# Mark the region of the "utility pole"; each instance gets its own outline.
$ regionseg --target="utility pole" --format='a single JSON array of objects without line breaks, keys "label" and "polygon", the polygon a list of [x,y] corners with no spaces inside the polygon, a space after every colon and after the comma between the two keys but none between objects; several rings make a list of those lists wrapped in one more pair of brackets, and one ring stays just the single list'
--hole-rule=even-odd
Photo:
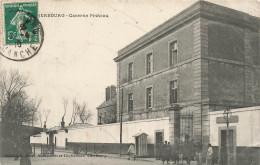
[{"label": "utility pole", "polygon": [[223,114],[225,119],[226,119],[227,131],[226,138],[226,142],[227,154],[227,158],[228,160],[227,165],[230,165],[230,158],[229,147],[230,149],[229,144],[229,121],[231,114],[230,110],[228,109],[226,110],[225,110]]},{"label": "utility pole", "polygon": [[120,158],[122,154],[122,123],[123,109],[123,87],[121,90],[121,101],[120,116]]}]

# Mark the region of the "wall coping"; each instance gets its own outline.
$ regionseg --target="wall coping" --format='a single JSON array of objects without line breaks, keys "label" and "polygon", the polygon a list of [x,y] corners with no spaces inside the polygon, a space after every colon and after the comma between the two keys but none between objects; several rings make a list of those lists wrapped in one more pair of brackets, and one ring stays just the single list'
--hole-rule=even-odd
[{"label": "wall coping", "polygon": [[[231,109],[232,114],[233,113],[244,112],[255,111],[259,111],[260,114],[260,106],[255,106],[253,107],[239,108],[235,109]],[[214,115],[218,115],[222,114],[222,116],[224,111],[222,110],[219,111],[209,112],[210,117],[212,115],[213,116]]]},{"label": "wall coping", "polygon": [[[141,120],[131,121],[123,122],[123,125],[128,124],[138,123],[147,122],[158,121],[169,120],[169,117],[163,117],[165,118],[150,119]],[[119,125],[121,124],[119,123],[109,123],[111,124],[96,125],[92,125],[88,127],[80,128],[72,128],[68,130],[80,129],[93,128],[97,127],[97,128],[106,126]]]}]

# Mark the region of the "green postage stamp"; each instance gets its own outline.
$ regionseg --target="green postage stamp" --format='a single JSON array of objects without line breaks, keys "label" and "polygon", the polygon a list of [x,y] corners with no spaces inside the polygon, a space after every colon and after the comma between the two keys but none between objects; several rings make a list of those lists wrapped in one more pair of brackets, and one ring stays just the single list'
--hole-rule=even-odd
[{"label": "green postage stamp", "polygon": [[24,44],[39,43],[38,22],[37,24],[38,16],[38,3],[36,2],[22,2],[18,3],[8,3],[4,4],[4,13],[5,43],[6,45],[19,44]]},{"label": "green postage stamp", "polygon": [[31,58],[37,54],[42,46],[44,39],[44,34],[42,26],[38,18],[38,0],[33,1],[29,0],[27,1],[20,1],[12,2],[8,1],[4,2],[0,5],[0,47],[0,55],[1,55],[10,60],[17,61],[25,61]]}]

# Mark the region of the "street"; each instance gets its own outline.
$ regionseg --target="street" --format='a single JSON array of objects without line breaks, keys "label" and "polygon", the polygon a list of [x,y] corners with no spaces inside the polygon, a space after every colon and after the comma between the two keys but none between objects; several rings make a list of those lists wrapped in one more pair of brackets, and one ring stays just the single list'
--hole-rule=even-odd
[{"label": "street", "polygon": [[[32,151],[35,151],[35,156],[30,156],[31,164],[32,165],[149,165],[147,164],[161,165],[162,161],[161,160],[157,160],[154,158],[136,158],[135,162],[131,157],[131,160],[127,160],[128,156],[124,154],[121,157],[117,154],[105,154],[100,153],[98,154],[88,153],[87,155],[80,153],[82,154],[73,154],[73,152],[69,150],[63,150],[55,149],[54,155],[49,155],[45,156],[41,155],[41,149],[37,147]],[[14,157],[0,157],[0,165],[20,165],[20,159],[15,161]],[[183,161],[183,165],[185,165],[187,161]],[[172,160],[169,164],[173,164]],[[193,163],[190,164],[195,164],[195,162]],[[165,164],[167,164],[166,161]]]},{"label": "street", "polygon": [[[162,162],[160,161],[153,162],[149,161],[137,160],[136,161],[119,158],[103,157],[89,157],[85,156],[85,157],[38,157],[32,157],[30,158],[31,162],[32,165],[77,165],[139,165],[158,164],[162,164]],[[0,160],[0,164],[3,165],[19,165],[20,163],[20,161],[18,160],[14,160],[14,158],[5,158],[1,157]]]},{"label": "street", "polygon": [[[122,155],[121,159],[118,154],[93,154],[93,156],[90,152],[88,155],[80,154],[73,154],[72,151],[66,150],[61,150],[55,149],[55,153],[54,155],[50,155],[44,156],[39,153],[41,153],[40,148],[36,148],[35,151],[35,156],[31,156],[30,158],[31,162],[31,165],[80,165],[122,165],[120,164],[129,165],[139,165],[158,164],[162,164],[162,162],[153,158],[137,158],[137,160],[136,161],[132,160],[127,160],[127,155]],[[20,165],[20,160],[15,160],[14,157],[0,157],[0,165]]]}]

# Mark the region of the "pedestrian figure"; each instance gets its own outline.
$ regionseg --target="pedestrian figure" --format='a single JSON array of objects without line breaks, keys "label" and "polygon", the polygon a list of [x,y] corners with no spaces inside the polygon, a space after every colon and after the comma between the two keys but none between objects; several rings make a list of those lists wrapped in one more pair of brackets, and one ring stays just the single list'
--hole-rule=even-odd
[{"label": "pedestrian figure", "polygon": [[20,165],[31,165],[30,155],[32,152],[31,147],[29,143],[30,142],[27,142],[23,141],[21,147],[23,148],[21,148],[22,150],[20,162]]},{"label": "pedestrian figure", "polygon": [[200,142],[197,142],[195,145],[195,150],[197,165],[201,165],[202,164],[201,160],[201,156],[202,146]]},{"label": "pedestrian figure", "polygon": [[176,146],[174,146],[173,149],[173,154],[172,152],[173,159],[172,159],[174,162],[174,164],[178,163],[179,165],[179,159],[178,150]]},{"label": "pedestrian figure", "polygon": [[31,165],[31,161],[29,155],[28,154],[26,155],[22,155],[22,156],[20,160],[20,165]]},{"label": "pedestrian figure", "polygon": [[20,145],[16,142],[13,142],[14,147],[14,151],[15,155],[14,154],[15,158],[14,160],[18,160],[20,155],[19,151],[20,153],[20,149],[18,145]]},{"label": "pedestrian figure", "polygon": [[227,151],[225,146],[221,146],[220,153],[220,163],[221,165],[225,165],[227,161]]},{"label": "pedestrian figure", "polygon": [[179,163],[182,164],[183,164],[183,158],[184,148],[183,147],[185,146],[181,145],[178,150]]},{"label": "pedestrian figure", "polygon": [[162,159],[164,165],[164,161],[168,160],[167,159],[167,141],[165,141],[165,142],[162,146]]},{"label": "pedestrian figure", "polygon": [[170,144],[170,142],[168,142],[166,150],[166,160],[168,165],[170,160],[170,159],[172,156],[172,148]]},{"label": "pedestrian figure", "polygon": [[193,156],[194,158],[192,143],[191,141],[187,141],[185,146],[186,150],[185,154],[187,163],[189,165],[192,158]]},{"label": "pedestrian figure", "polygon": [[208,147],[209,147],[207,152],[206,165],[212,165],[213,151],[213,149],[210,143],[209,142]]},{"label": "pedestrian figure", "polygon": [[129,156],[128,160],[132,159],[130,158],[133,157],[135,161],[135,148],[133,144],[134,143],[131,143],[129,148],[127,152],[127,153]]}]

